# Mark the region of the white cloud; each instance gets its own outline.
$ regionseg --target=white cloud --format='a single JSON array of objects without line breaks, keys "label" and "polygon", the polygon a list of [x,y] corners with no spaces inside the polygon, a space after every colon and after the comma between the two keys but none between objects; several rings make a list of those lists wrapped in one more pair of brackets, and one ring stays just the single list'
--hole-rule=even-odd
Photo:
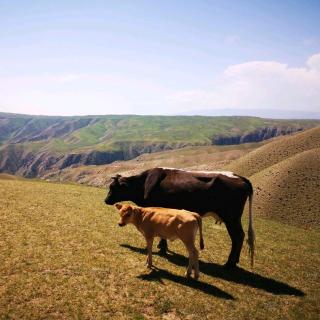
[{"label": "white cloud", "polygon": [[[8,76],[0,77],[0,111],[7,112],[52,115],[74,115],[97,114],[145,113],[161,113],[160,106],[165,103],[164,98],[168,94],[168,90],[148,79],[133,78],[125,75],[113,74],[79,74],[67,73],[66,74],[44,75]],[[154,106],[154,110],[147,110]]]},{"label": "white cloud", "polygon": [[320,53],[312,56],[307,60],[305,66],[298,68],[294,68],[282,63],[274,61],[252,61],[227,67],[221,76],[216,79],[211,89],[205,90],[200,89],[198,90],[179,91],[167,98],[174,108],[184,109],[207,108],[205,109],[224,108],[279,108],[283,110],[297,110],[320,111]]},{"label": "white cloud", "polygon": [[316,54],[312,56],[307,60],[307,64],[310,69],[320,71],[320,53]]},{"label": "white cloud", "polygon": [[[145,114],[180,114],[188,111],[209,110],[225,108],[252,109],[272,109],[287,110],[320,111],[320,52],[308,58],[304,66],[297,68],[291,67],[286,64],[275,61],[254,61],[228,66],[221,75],[215,78],[209,88],[196,88],[192,90],[173,91],[166,82],[166,79],[159,79],[138,74],[90,74],[72,73],[37,75],[0,76],[0,111],[8,112],[55,115],[128,113]],[[181,81],[177,88],[191,84]]]}]

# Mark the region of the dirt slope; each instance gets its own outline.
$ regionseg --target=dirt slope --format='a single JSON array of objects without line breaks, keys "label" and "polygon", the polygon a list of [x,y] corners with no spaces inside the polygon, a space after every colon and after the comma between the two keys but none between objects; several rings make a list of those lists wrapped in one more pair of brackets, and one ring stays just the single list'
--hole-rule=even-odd
[{"label": "dirt slope", "polygon": [[287,137],[282,137],[255,150],[226,166],[226,169],[230,170],[245,176],[250,176],[292,156],[311,149],[320,147],[320,127],[316,127]]},{"label": "dirt slope", "polygon": [[301,225],[305,227],[320,227],[320,148],[315,148],[297,154],[291,157],[265,169],[251,177],[255,190],[254,211],[257,215],[261,215],[293,225]]}]

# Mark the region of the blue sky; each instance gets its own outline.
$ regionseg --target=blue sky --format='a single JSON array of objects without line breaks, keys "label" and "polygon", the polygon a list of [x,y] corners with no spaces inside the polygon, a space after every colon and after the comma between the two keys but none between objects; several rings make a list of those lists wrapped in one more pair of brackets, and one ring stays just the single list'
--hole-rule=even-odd
[{"label": "blue sky", "polygon": [[36,114],[60,115],[125,113],[154,114],[182,113],[190,110],[232,108],[257,108],[320,111],[320,1],[113,1],[0,1],[0,111]]}]

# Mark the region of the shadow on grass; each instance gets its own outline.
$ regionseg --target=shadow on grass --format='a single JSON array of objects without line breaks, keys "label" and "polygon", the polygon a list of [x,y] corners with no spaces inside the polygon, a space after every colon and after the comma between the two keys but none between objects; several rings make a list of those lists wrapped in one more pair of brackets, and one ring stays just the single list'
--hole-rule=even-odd
[{"label": "shadow on grass", "polygon": [[229,300],[234,300],[234,297],[226,292],[210,284],[199,281],[192,278],[186,279],[188,278],[177,275],[171,273],[163,269],[157,268],[158,267],[153,267],[150,273],[146,274],[139,275],[137,278],[144,280],[151,281],[157,281],[163,284],[163,278],[171,281],[177,283],[193,288],[207,294],[212,295],[218,298]]},{"label": "shadow on grass", "polygon": [[[248,271],[242,268],[238,267],[234,269],[226,269],[222,266],[215,263],[199,261],[200,272],[208,275],[228,281],[253,287],[254,288],[260,289],[276,295],[284,295],[305,296],[304,292],[285,283],[271,278],[265,277],[256,273]],[[184,256],[170,251],[165,257],[169,261],[177,265],[186,267],[188,263],[188,259]],[[146,249],[140,248],[125,244],[122,244],[121,246],[135,252],[142,254],[146,254]],[[178,277],[167,272],[170,277]],[[163,273],[167,271],[159,270]],[[160,255],[157,252],[153,254]],[[167,278],[173,281],[169,276]],[[204,284],[204,283],[201,283],[201,287]]]}]

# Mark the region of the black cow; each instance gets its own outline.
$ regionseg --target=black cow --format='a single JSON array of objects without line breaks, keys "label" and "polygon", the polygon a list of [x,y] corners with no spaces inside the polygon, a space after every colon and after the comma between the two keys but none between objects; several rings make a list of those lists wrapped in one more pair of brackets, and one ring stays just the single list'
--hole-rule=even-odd
[{"label": "black cow", "polygon": [[[127,177],[123,177],[118,175],[113,178],[105,203],[111,205],[117,202],[128,200],[132,201],[138,205],[144,207],[154,206],[188,210],[199,213],[202,216],[217,215],[225,224],[232,242],[232,248],[228,260],[225,265],[227,267],[235,267],[239,260],[245,234],[242,227],[241,218],[247,198],[249,197],[249,217],[248,240],[251,258],[251,264],[253,264],[254,246],[254,238],[252,208],[252,201],[253,189],[249,180],[243,177],[236,175],[231,172],[214,172],[186,171],[178,169],[166,168],[154,168],[145,171],[138,175]],[[158,246],[165,252],[167,248],[167,241],[162,239]]]}]

